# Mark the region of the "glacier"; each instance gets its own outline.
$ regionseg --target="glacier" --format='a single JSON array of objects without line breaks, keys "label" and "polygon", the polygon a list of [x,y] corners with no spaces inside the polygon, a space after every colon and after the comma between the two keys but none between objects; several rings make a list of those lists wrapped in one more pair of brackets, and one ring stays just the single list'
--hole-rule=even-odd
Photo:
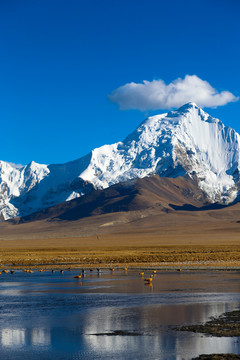
[{"label": "glacier", "polygon": [[193,103],[188,103],[176,110],[163,114],[152,116],[142,122],[138,128],[123,141],[110,145],[105,145],[94,150],[82,158],[63,164],[54,164],[50,165],[38,164],[33,161],[28,165],[18,168],[9,163],[0,160],[0,219],[5,220],[19,216],[24,216],[53,205],[79,197],[87,194],[95,189],[104,189],[114,184],[157,174],[164,177],[190,176],[206,194],[210,202],[215,203],[228,204],[238,199],[239,185],[240,145],[240,136],[234,129],[227,127],[218,119],[212,117]]}]

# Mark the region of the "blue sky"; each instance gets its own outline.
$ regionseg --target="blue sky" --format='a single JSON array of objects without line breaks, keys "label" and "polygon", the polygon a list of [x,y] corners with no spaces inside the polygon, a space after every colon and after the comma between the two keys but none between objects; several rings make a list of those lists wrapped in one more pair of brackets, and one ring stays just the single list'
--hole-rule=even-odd
[{"label": "blue sky", "polygon": [[[197,75],[200,79],[205,80],[219,92],[228,91],[236,96],[240,96],[240,48],[239,44],[240,30],[240,0],[164,0],[87,0],[18,0],[6,1],[0,0],[0,80],[1,160],[24,164],[33,160],[40,163],[61,163],[81,157],[96,147],[124,139],[148,115],[159,113],[164,110],[120,110],[117,104],[110,101],[108,95],[118,88],[132,82],[139,83],[161,79],[168,84],[179,78],[184,79],[186,75]],[[240,133],[240,100],[215,108],[205,108],[211,115],[219,118],[227,125],[233,127]]]}]

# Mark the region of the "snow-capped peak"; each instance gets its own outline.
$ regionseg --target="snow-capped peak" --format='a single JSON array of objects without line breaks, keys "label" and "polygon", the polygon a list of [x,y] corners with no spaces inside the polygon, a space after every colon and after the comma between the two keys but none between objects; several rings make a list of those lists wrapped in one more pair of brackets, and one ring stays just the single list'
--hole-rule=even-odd
[{"label": "snow-capped peak", "polygon": [[87,169],[80,175],[83,179],[89,181],[99,188],[104,188],[112,184],[138,177],[143,177],[157,173],[161,176],[177,176],[186,174],[198,179],[200,187],[206,192],[212,201],[229,202],[236,198],[237,192],[235,184],[238,180],[239,158],[239,135],[232,129],[223,125],[221,121],[210,116],[193,103],[188,103],[175,111],[150,117],[146,120],[131,134],[122,142],[102,147],[93,151],[91,161]]},{"label": "snow-capped peak", "polygon": [[240,137],[233,129],[224,126],[221,121],[212,117],[193,103],[188,103],[176,110],[168,113],[152,116],[142,122],[138,128],[127,137],[124,141],[94,149],[91,153],[75,161],[58,165],[42,165],[32,162],[28,165],[18,169],[7,163],[0,162],[0,210],[3,218],[25,215],[37,210],[84,195],[94,189],[103,189],[117,183],[137,178],[141,178],[155,174],[162,176],[175,177],[186,174],[198,182],[199,186],[207,195],[211,202],[229,203],[237,198],[239,183],[240,146]]}]

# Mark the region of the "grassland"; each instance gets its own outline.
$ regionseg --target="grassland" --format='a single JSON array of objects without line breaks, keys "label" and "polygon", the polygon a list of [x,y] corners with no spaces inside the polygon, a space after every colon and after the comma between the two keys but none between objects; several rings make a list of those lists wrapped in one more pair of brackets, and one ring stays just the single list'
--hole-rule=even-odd
[{"label": "grassland", "polygon": [[149,241],[149,246],[143,245],[143,240],[140,236],[139,241],[123,239],[119,236],[114,242],[110,236],[103,241],[90,238],[62,238],[47,240],[42,240],[8,241],[0,241],[0,262],[3,266],[8,265],[16,267],[26,266],[33,267],[41,266],[50,267],[60,267],[70,265],[74,267],[109,267],[107,266],[122,267],[126,266],[135,267],[152,267],[167,268],[173,266],[189,268],[192,267],[213,267],[217,268],[232,267],[240,267],[240,247],[236,244],[209,245],[205,244],[198,244],[186,245],[182,244],[168,245],[164,244],[156,245],[153,241]]}]

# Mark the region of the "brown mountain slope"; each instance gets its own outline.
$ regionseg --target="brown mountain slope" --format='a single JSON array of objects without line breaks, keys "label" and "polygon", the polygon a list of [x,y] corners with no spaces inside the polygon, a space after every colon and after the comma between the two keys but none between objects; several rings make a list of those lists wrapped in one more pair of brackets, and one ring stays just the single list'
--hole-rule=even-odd
[{"label": "brown mountain slope", "polygon": [[98,190],[91,193],[80,198],[75,199],[71,201],[62,203],[24,217],[8,221],[14,223],[23,223],[45,219],[52,220],[66,220],[71,221],[97,215],[112,213],[135,211],[158,207],[159,210],[170,212],[172,208],[171,204],[178,207],[184,206],[201,207],[207,204],[207,199],[203,193],[189,177],[185,178],[181,177],[175,178],[162,178],[155,176],[115,185],[103,190]]}]

